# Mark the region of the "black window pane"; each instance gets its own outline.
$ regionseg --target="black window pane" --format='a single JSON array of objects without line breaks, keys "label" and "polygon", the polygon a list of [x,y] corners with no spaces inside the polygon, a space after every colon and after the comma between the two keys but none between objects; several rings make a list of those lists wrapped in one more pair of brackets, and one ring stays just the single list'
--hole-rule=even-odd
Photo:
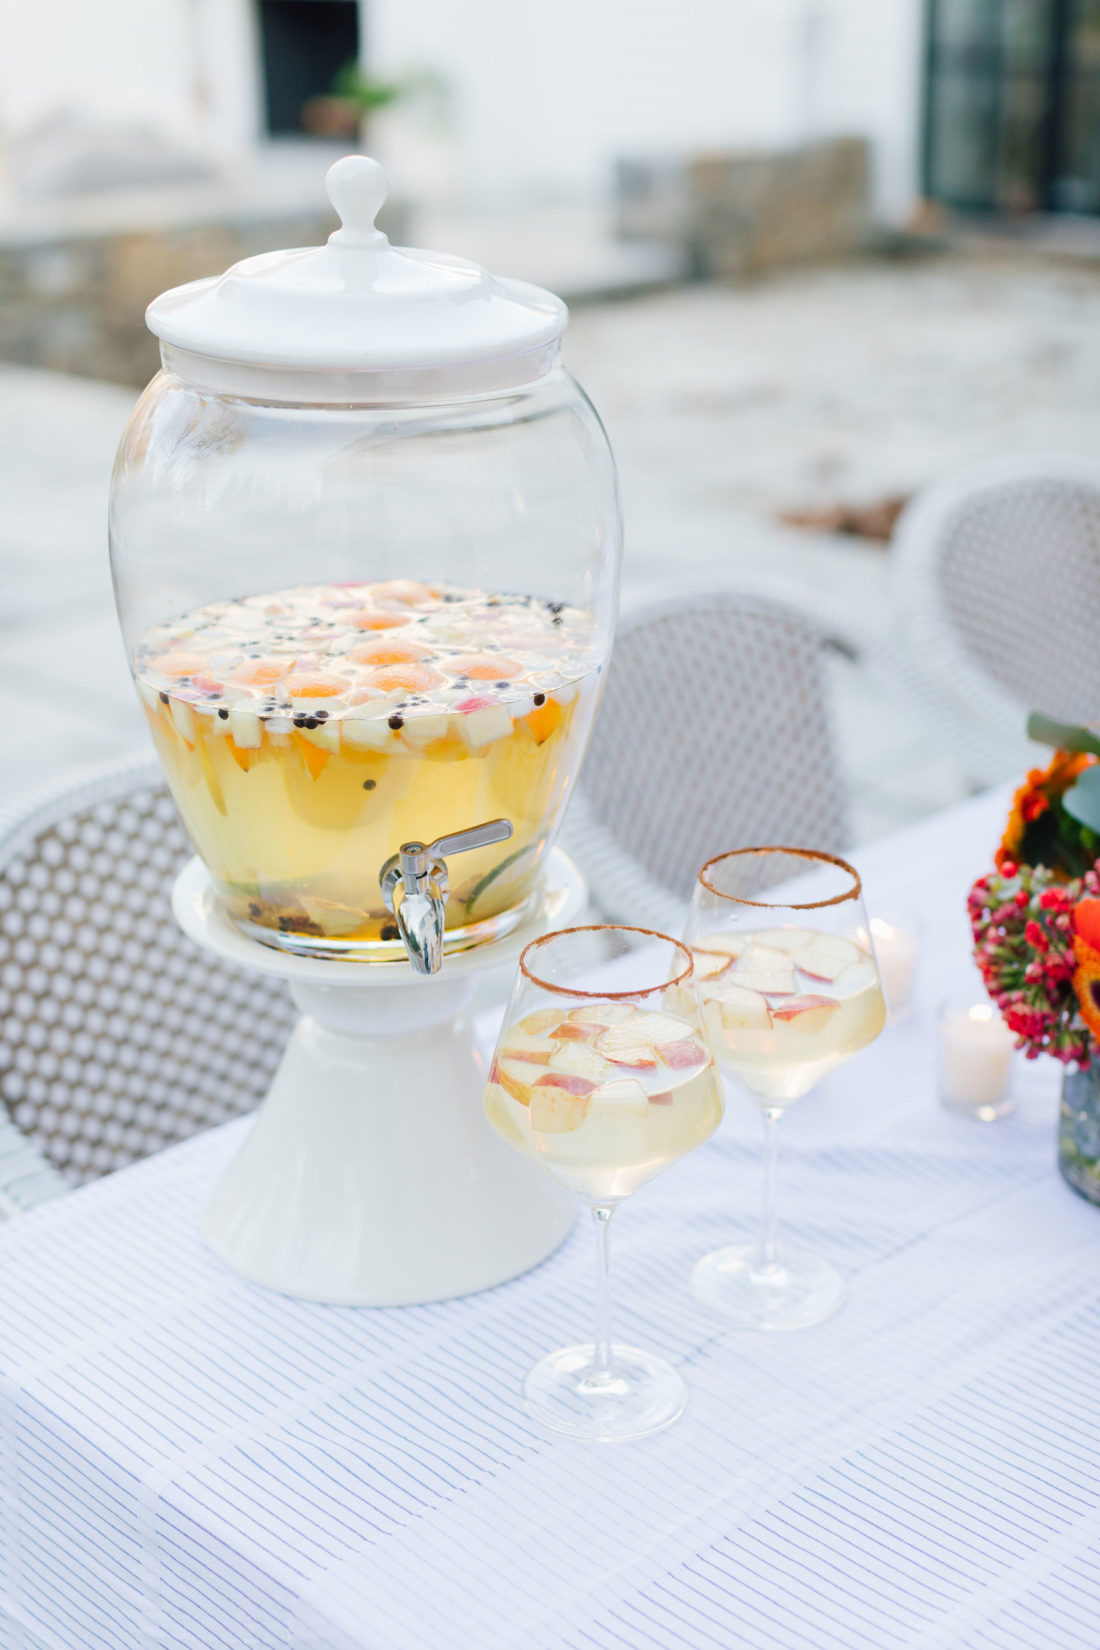
[{"label": "black window pane", "polygon": [[994,200],[996,207],[1016,213],[1040,210],[1044,204],[1043,145],[1042,139],[1046,105],[1046,78],[1022,73],[1006,78],[1002,90]]},{"label": "black window pane", "polygon": [[940,73],[931,87],[929,114],[934,136],[930,156],[928,193],[960,209],[987,210],[995,206],[995,183],[997,160],[999,89],[992,77],[972,77],[957,71]]},{"label": "black window pane", "polygon": [[267,130],[274,135],[303,132],[302,108],[309,99],[332,92],[334,78],[344,66],[357,60],[359,51],[358,0],[261,0],[259,12]]},{"label": "black window pane", "polygon": [[1055,185],[1058,207],[1064,211],[1100,212],[1100,0],[1076,0],[1071,11],[1061,145]]},{"label": "black window pane", "polygon": [[1040,210],[1100,212],[1100,0],[928,0],[925,159],[925,192],[956,208],[1017,213]]},{"label": "black window pane", "polygon": [[1002,14],[1000,40],[1009,71],[1028,69],[1039,74],[1045,73],[1051,49],[1051,29],[1055,19],[1055,9],[1048,0],[1003,0],[999,8]]},{"label": "black window pane", "polygon": [[945,47],[956,50],[996,46],[1000,36],[1001,22],[1001,0],[940,0],[933,10],[932,28],[936,40]]}]

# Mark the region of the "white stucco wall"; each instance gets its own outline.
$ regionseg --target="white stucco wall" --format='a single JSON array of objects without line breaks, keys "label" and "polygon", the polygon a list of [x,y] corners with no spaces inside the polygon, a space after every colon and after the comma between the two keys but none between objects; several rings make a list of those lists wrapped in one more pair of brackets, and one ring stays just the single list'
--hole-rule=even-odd
[{"label": "white stucco wall", "polygon": [[820,42],[820,58],[815,74],[816,91],[812,101],[818,108],[823,129],[830,132],[853,132],[868,136],[873,142],[876,203],[881,214],[890,221],[902,221],[911,211],[920,191],[924,0],[819,0],[819,10],[827,15],[816,31]]},{"label": "white stucco wall", "polygon": [[[877,202],[885,217],[904,218],[916,194],[922,0],[556,0],[552,7],[512,0],[363,0],[367,56],[379,74],[424,67],[443,76],[451,89],[450,133],[444,144],[437,133],[417,153],[422,174],[434,148],[453,189],[477,206],[598,197],[606,191],[616,155],[676,154],[705,147],[775,146],[837,131],[863,133],[874,140]],[[254,0],[0,0],[0,138],[14,138],[65,108],[106,124],[151,126],[171,137],[230,153],[262,136]],[[400,117],[390,123],[397,150],[387,158],[400,174]]]},{"label": "white stucco wall", "polygon": [[25,5],[16,0],[0,0],[0,118],[9,133],[18,134],[57,108],[79,108],[93,118],[115,119],[123,108],[132,120],[150,119],[167,128],[187,123],[191,55],[186,7],[174,0],[111,0],[111,4],[88,4],[86,0],[51,0],[47,5]]},{"label": "white stucco wall", "polygon": [[835,132],[866,133],[876,144],[876,201],[883,215],[898,220],[911,209],[917,190],[921,0],[623,0],[560,0],[550,9],[508,0],[369,0],[369,47],[377,69],[429,66],[445,75],[453,88],[454,130],[463,173],[475,197],[485,202],[600,194],[616,155],[678,152],[695,148],[781,145]]},{"label": "white stucco wall", "polygon": [[254,142],[259,128],[259,75],[251,0],[52,0],[38,6],[22,0],[0,0],[0,138],[17,141],[33,128],[64,114],[104,127],[148,127],[177,142],[222,148]]}]

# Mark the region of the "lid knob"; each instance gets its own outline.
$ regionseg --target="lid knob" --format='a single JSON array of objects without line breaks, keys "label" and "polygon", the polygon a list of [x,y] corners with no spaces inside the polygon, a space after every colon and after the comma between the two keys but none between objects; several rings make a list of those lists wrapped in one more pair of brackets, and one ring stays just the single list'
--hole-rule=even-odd
[{"label": "lid knob", "polygon": [[379,246],[387,243],[387,237],[375,227],[375,218],[389,193],[385,169],[376,161],[363,155],[348,155],[333,163],[326,175],[326,188],[330,202],[340,218],[342,226],[329,237],[330,244],[345,246]]}]

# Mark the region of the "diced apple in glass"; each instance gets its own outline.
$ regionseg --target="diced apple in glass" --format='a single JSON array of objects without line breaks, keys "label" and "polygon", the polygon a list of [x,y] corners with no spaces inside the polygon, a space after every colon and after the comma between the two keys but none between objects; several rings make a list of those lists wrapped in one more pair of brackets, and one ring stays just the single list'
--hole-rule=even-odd
[{"label": "diced apple in glass", "polygon": [[787,998],[772,1010],[774,1022],[788,1026],[805,1036],[814,1036],[825,1030],[831,1018],[841,1007],[835,998],[809,994]]},{"label": "diced apple in glass", "polygon": [[610,1075],[609,1062],[599,1053],[584,1043],[562,1043],[556,1049],[549,1062],[550,1070],[564,1072],[587,1078],[598,1084]]},{"label": "diced apple in glass", "polygon": [[800,971],[814,979],[832,983],[848,968],[863,960],[863,955],[856,944],[839,936],[818,935],[794,954],[794,959]]},{"label": "diced apple in glass", "polygon": [[530,1104],[531,1126],[536,1133],[560,1133],[573,1132],[581,1127],[587,1114],[589,1096],[597,1085],[584,1077],[567,1073],[553,1073],[539,1078],[532,1087]]}]

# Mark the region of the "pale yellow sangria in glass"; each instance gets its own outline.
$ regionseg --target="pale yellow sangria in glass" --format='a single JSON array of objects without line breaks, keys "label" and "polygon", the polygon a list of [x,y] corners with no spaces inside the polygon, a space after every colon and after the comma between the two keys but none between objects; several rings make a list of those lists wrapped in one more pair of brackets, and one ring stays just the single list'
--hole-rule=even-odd
[{"label": "pale yellow sangria in glass", "polygon": [[712,859],[699,872],[685,938],[693,953],[708,1036],[721,1069],[759,1102],[765,1126],[765,1176],[763,1220],[758,1242],[724,1249],[704,1258],[694,1270],[693,1291],[701,1303],[742,1328],[793,1329],[816,1323],[834,1312],[844,1295],[843,1279],[826,1259],[779,1242],[776,1227],[777,1126],[785,1108],[876,1038],[887,1020],[882,987],[863,908],[860,877],[845,861],[821,852],[781,847],[741,849]]},{"label": "pale yellow sangria in glass", "polygon": [[612,1216],[622,1201],[710,1137],[723,1115],[723,1089],[703,1029],[691,953],[681,942],[653,932],[614,925],[594,925],[547,934],[525,948],[484,1093],[487,1119],[507,1142],[545,1167],[584,1201],[594,1218],[598,1241],[599,1285],[595,1340],[548,1354],[529,1372],[522,1389],[527,1410],[543,1425],[576,1438],[607,1441],[640,1437],[671,1424],[685,1407],[686,1388],[676,1369],[650,1352],[611,1341],[607,1237]]}]

